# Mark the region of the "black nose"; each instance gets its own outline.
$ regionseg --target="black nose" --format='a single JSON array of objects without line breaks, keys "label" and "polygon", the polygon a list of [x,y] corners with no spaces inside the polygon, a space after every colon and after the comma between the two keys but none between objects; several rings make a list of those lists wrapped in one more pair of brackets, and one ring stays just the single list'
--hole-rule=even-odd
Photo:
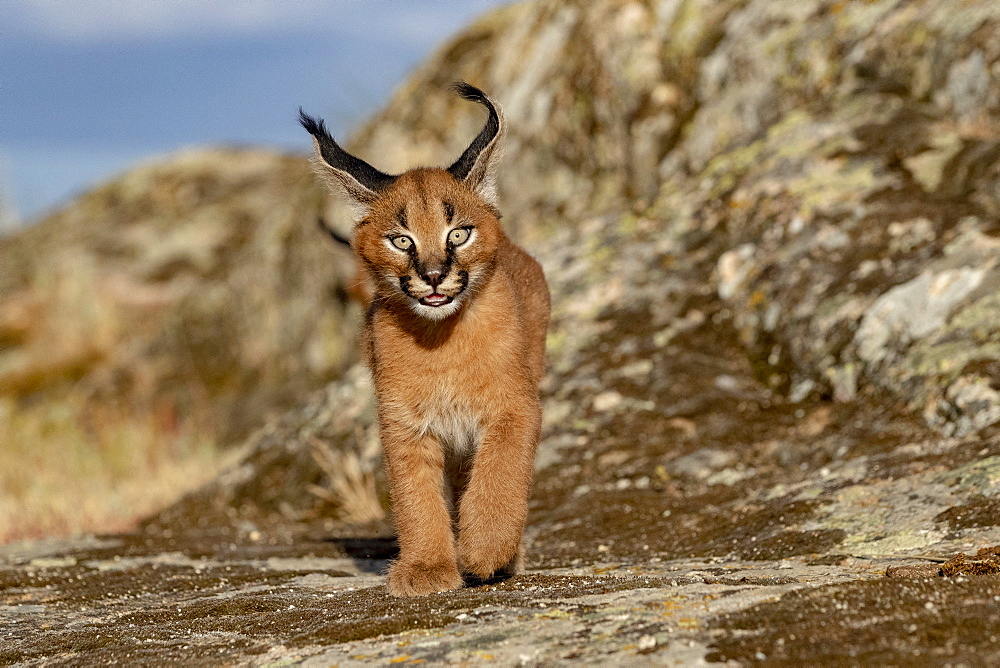
[{"label": "black nose", "polygon": [[437,269],[433,269],[422,274],[422,278],[434,288],[435,288],[440,284],[443,279],[443,272]]}]

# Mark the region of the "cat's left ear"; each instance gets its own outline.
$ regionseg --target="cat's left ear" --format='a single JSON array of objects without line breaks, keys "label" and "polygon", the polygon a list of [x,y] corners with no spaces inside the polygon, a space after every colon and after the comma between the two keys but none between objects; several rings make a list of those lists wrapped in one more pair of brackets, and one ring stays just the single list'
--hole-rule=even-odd
[{"label": "cat's left ear", "polygon": [[342,193],[354,212],[356,221],[364,218],[370,210],[372,204],[386,188],[392,185],[397,177],[381,172],[364,161],[350,154],[340,147],[328,132],[322,119],[315,119],[306,114],[300,109],[299,120],[303,127],[312,135],[314,142],[315,154],[312,162],[317,173],[334,189]]},{"label": "cat's left ear", "polygon": [[449,173],[472,188],[488,205],[495,209],[499,209],[496,183],[498,166],[503,153],[503,148],[506,126],[502,110],[496,102],[479,89],[465,82],[457,82],[451,88],[464,99],[482,104],[486,108],[489,114],[486,124],[474,140],[457,161],[448,168]]}]

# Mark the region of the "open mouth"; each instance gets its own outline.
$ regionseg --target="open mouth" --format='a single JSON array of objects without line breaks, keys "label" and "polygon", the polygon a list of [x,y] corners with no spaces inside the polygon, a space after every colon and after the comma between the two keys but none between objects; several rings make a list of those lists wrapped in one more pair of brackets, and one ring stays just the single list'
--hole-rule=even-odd
[{"label": "open mouth", "polygon": [[433,293],[424,297],[419,300],[420,303],[427,306],[438,307],[451,303],[454,299],[452,297],[437,293]]}]

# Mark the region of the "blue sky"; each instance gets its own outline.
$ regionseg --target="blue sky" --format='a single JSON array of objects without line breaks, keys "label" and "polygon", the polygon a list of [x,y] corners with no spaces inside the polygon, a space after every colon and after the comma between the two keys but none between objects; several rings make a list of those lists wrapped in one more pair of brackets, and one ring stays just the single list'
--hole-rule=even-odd
[{"label": "blue sky", "polygon": [[13,200],[15,210],[24,221],[37,217],[142,159],[194,145],[260,145],[305,152],[309,146],[295,120],[298,106],[324,117],[339,137],[386,101],[393,88],[439,44],[500,0],[23,0],[0,0],[0,199]]}]

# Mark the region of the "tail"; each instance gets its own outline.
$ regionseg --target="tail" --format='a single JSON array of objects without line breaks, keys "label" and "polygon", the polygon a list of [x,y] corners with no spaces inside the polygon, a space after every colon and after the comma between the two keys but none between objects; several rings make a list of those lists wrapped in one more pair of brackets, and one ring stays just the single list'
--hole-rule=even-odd
[{"label": "tail", "polygon": [[350,249],[351,247],[351,243],[350,239],[344,236],[330,226],[322,216],[317,216],[317,225],[336,243],[344,245]]}]

